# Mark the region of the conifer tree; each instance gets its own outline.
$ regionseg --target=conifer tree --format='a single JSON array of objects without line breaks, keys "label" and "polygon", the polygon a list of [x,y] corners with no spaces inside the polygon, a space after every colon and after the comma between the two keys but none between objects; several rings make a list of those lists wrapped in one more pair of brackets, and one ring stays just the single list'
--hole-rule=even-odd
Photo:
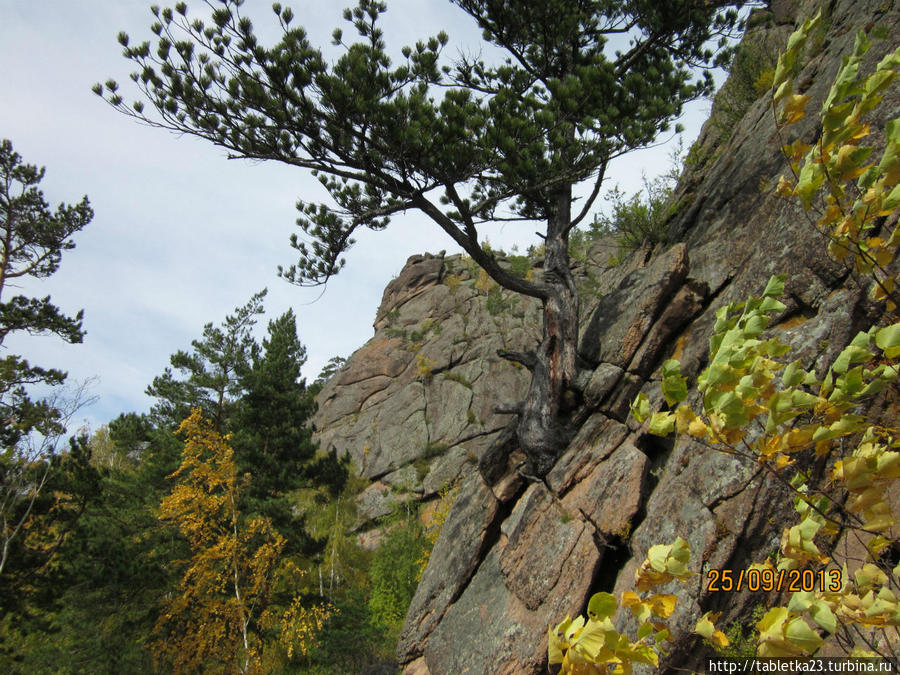
[{"label": "conifer tree", "polygon": [[[293,24],[293,11],[277,2],[272,6],[282,30],[281,40],[269,48],[261,43],[240,0],[214,3],[210,22],[191,16],[184,1],[170,8],[153,7],[156,43],[131,44],[127,33],[118,35],[126,56],[138,66],[132,77],[144,98],[127,104],[114,79],[93,88],[118,110],[150,124],[207,139],[237,157],[277,161],[313,171],[331,196],[330,204],[300,201],[298,222],[308,241],[292,240],[300,260],[280,272],[295,283],[322,284],[341,269],[357,228],[384,229],[394,214],[417,210],[451,237],[502,287],[540,300],[543,307],[543,337],[536,350],[505,356],[529,367],[533,378],[524,402],[506,407],[519,414],[518,439],[538,475],[547,471],[571,431],[569,423],[578,404],[577,373],[578,303],[568,255],[568,234],[590,214],[611,160],[654,141],[681,113],[684,104],[711,91],[712,80],[706,68],[715,61],[709,38],[735,28],[739,2],[720,0],[546,0],[452,0],[482,31],[485,42],[505,54],[494,62],[462,56],[452,65],[441,58],[449,37],[443,32],[403,49],[401,63],[391,64],[379,20],[387,5],[379,0],[361,0],[344,14],[359,38],[348,42],[337,28],[333,40],[344,52],[333,64],[310,42],[304,29]],[[526,281],[503,268],[483,243],[482,224],[508,221],[521,223],[531,231],[539,223],[546,250],[542,276]],[[576,197],[583,182],[587,197]]]},{"label": "conifer tree", "polygon": [[333,496],[339,494],[347,478],[347,464],[332,453],[316,458],[317,445],[313,443],[309,419],[314,410],[314,400],[308,394],[300,371],[306,359],[306,350],[297,337],[295,314],[289,310],[268,325],[268,335],[242,383],[244,392],[234,424],[235,432],[234,446],[239,469],[250,474],[251,479],[246,492],[255,509],[269,517],[289,541],[301,539],[304,548],[310,548],[314,543],[305,536],[303,526],[292,513],[288,492],[301,487],[327,487]]},{"label": "conifer tree", "polygon": [[[82,489],[95,478],[88,464],[89,453],[82,441],[73,441],[68,452],[57,447],[65,433],[67,420],[86,402],[83,386],[67,395],[58,388],[67,378],[62,370],[33,365],[20,355],[8,354],[0,358],[0,570],[22,579],[48,560],[80,514],[91,488]],[[20,294],[9,297],[8,291],[24,278],[44,279],[57,272],[63,252],[75,247],[72,237],[94,217],[86,196],[76,205],[60,204],[53,212],[39,187],[46,170],[23,162],[9,140],[0,140],[0,348],[10,334],[55,335],[70,343],[80,343],[84,335],[81,310],[73,317],[67,316],[47,298],[31,298]],[[34,401],[28,388],[37,384],[57,387],[51,395]],[[20,583],[5,579],[3,585],[10,589]],[[11,572],[7,567],[12,557],[18,557]]]},{"label": "conifer tree", "polygon": [[255,358],[247,375],[242,381],[245,390],[236,425],[240,439],[239,463],[242,469],[252,469],[254,473],[252,490],[260,495],[268,495],[299,486],[303,477],[303,467],[315,454],[316,446],[312,443],[311,430],[305,425],[312,411],[312,402],[305,397],[305,382],[301,377],[301,368],[306,359],[306,351],[296,335],[295,317],[291,309],[268,325],[268,337],[263,340],[261,353]]},{"label": "conifer tree", "polygon": [[[67,316],[46,297],[41,299],[17,295],[10,298],[7,292],[18,280],[28,277],[40,279],[48,277],[57,272],[63,251],[74,249],[73,235],[89,223],[94,215],[86,196],[76,205],[59,204],[55,212],[51,210],[38,186],[45,176],[45,169],[25,163],[7,139],[0,142],[0,347],[9,334],[20,332],[36,335],[54,334],[71,343],[80,343],[84,335],[81,310],[73,317]],[[5,450],[13,447],[34,429],[45,435],[59,431],[59,411],[46,401],[32,401],[25,387],[38,383],[52,385],[62,384],[67,375],[61,370],[34,366],[21,356],[7,355],[0,362],[0,442]]]},{"label": "conifer tree", "polygon": [[[180,350],[170,357],[171,368],[167,367],[162,375],[155,378],[146,393],[159,399],[150,413],[158,426],[174,430],[193,408],[200,408],[206,418],[211,420],[217,431],[226,431],[235,400],[240,397],[242,381],[258,346],[251,332],[256,323],[256,317],[263,313],[263,300],[266,294],[266,289],[252,296],[248,302],[226,318],[219,327],[209,323],[204,326],[202,338],[192,341],[193,352]],[[181,378],[177,377],[173,369],[181,373]]]}]

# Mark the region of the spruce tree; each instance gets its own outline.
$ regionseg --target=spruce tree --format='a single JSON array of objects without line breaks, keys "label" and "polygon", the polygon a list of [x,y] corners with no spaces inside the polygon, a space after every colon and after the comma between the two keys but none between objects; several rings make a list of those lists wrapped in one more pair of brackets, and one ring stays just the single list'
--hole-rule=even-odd
[{"label": "spruce tree", "polygon": [[314,549],[313,542],[305,536],[297,537],[303,530],[302,522],[292,515],[290,492],[302,487],[325,487],[333,495],[339,494],[347,478],[347,464],[331,453],[316,457],[317,445],[313,442],[310,418],[315,408],[314,400],[308,393],[300,371],[306,359],[306,350],[297,337],[295,315],[291,309],[268,324],[268,334],[242,383],[244,391],[234,425],[234,446],[239,470],[251,476],[246,492],[254,510],[268,516],[289,540],[300,540],[301,548]]},{"label": "spruce tree", "polygon": [[[300,260],[280,272],[293,283],[322,284],[339,271],[358,228],[384,229],[394,214],[416,210],[445,232],[502,287],[539,299],[543,307],[543,337],[532,352],[503,355],[528,367],[533,376],[525,401],[505,408],[519,414],[518,439],[538,475],[547,471],[568,437],[580,397],[577,387],[578,302],[568,254],[568,234],[590,214],[611,160],[653,142],[681,113],[685,103],[710,92],[713,81],[707,69],[716,60],[709,40],[736,27],[738,2],[718,0],[452,0],[482,30],[484,41],[505,55],[496,60],[462,56],[450,64],[441,55],[450,38],[443,32],[404,48],[401,63],[391,64],[379,20],[387,5],[379,0],[361,0],[344,14],[359,38],[350,42],[338,28],[332,37],[344,53],[332,63],[310,42],[304,29],[294,25],[292,9],[273,4],[283,36],[273,47],[262,45],[240,0],[215,2],[209,22],[190,15],[184,1],[170,8],[153,7],[155,43],[131,44],[127,33],[118,35],[126,56],[138,66],[132,77],[144,98],[127,104],[114,79],[93,88],[117,109],[148,124],[207,139],[236,157],[277,161],[315,172],[332,199],[328,204],[300,201],[298,222],[307,240],[292,239]],[[490,250],[482,247],[482,225],[492,222],[519,222],[531,232],[538,223],[545,246],[543,274],[528,281],[503,268]]]}]

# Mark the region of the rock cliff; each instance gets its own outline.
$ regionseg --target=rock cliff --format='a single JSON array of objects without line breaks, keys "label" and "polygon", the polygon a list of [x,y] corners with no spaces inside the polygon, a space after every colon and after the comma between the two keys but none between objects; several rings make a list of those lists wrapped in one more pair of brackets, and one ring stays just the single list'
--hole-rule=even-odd
[{"label": "rock cliff", "polygon": [[398,277],[387,286],[375,322],[375,336],[351,356],[341,370],[327,383],[318,397],[319,409],[314,421],[322,447],[349,453],[359,473],[374,482],[359,501],[363,517],[371,520],[390,512],[397,502],[415,494],[426,500],[471,470],[512,418],[493,409],[500,401],[520,399],[528,385],[528,372],[497,357],[497,349],[522,350],[534,344],[540,331],[540,306],[532,299],[505,294],[473,264],[458,256],[412,256]]},{"label": "rock cliff", "polygon": [[[708,123],[674,198],[680,207],[669,223],[670,247],[637,251],[612,266],[608,250],[598,245],[578,270],[582,285],[580,356],[593,368],[581,383],[588,406],[580,431],[543,482],[529,482],[515,471],[520,460],[507,416],[494,411],[496,404],[519,399],[527,384],[527,372],[497,358],[496,349],[521,350],[537,342],[539,309],[530,299],[507,296],[461,257],[415,256],[385,291],[373,336],[323,389],[315,422],[323,447],[350,453],[359,471],[374,482],[360,500],[366,519],[378,518],[407,494],[427,499],[453,480],[461,484],[457,500],[445,524],[408,613],[398,652],[408,674],[546,672],[546,626],[583,611],[592,592],[626,590],[649,547],[682,536],[690,542],[696,582],[677,588],[680,599],[673,620],[675,644],[666,665],[691,668],[701,653],[689,630],[704,610],[725,611],[721,623],[743,615],[766,598],[707,593],[706,570],[741,567],[776,550],[789,505],[780,485],[757,467],[685,439],[666,441],[646,434],[628,416],[628,405],[640,390],[659,404],[658,366],[677,355],[687,376],[695,379],[707,359],[708,340],[718,307],[759,293],[772,273],[788,272],[784,312],[773,329],[809,367],[824,367],[872,317],[864,292],[844,268],[828,259],[822,239],[796,204],[774,195],[772,188],[785,167],[768,102],[761,97],[727,133]],[[817,110],[858,28],[880,23],[894,36],[900,34],[900,10],[880,0],[837,0],[831,3],[776,2],[755,17],[754,39],[765,45],[785,40],[795,22],[820,6],[828,13],[827,32],[802,73],[802,83]],[[900,111],[900,93],[895,85],[872,120],[874,133]],[[798,127],[807,142],[818,132],[812,115]],[[867,60],[875,63],[890,44],[875,44]],[[523,275],[536,272],[518,258],[508,259]]]}]

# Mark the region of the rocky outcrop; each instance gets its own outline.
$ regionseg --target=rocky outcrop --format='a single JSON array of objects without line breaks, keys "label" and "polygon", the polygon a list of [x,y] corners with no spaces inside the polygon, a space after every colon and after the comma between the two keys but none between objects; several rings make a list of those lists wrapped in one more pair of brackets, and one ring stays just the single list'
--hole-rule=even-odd
[{"label": "rocky outcrop", "polygon": [[[376,323],[376,334],[323,390],[316,422],[324,447],[349,452],[364,475],[380,481],[378,491],[432,494],[446,481],[461,480],[460,494],[441,533],[408,614],[398,652],[407,674],[546,672],[546,626],[583,611],[591,594],[602,590],[619,592],[632,586],[634,571],[652,545],[682,536],[690,542],[697,581],[671,589],[681,597],[670,624],[676,639],[666,665],[691,668],[704,653],[689,629],[704,610],[722,611],[725,624],[765,598],[705,592],[707,570],[741,567],[776,550],[789,505],[782,486],[752,463],[716,452],[692,440],[663,440],[647,434],[628,417],[629,402],[642,390],[661,408],[658,367],[667,358],[677,355],[687,376],[694,379],[706,363],[709,337],[718,307],[759,293],[772,273],[788,272],[784,311],[772,331],[791,345],[806,367],[823,368],[871,318],[865,290],[847,282],[848,271],[827,258],[822,239],[798,206],[773,194],[772,187],[785,169],[771,113],[764,99],[752,104],[729,138],[712,143],[709,128],[698,145],[709,150],[704,162],[685,173],[675,198],[682,206],[668,226],[677,244],[660,251],[639,250],[612,267],[598,249],[580,271],[583,285],[580,355],[587,368],[580,382],[586,404],[580,431],[543,481],[531,482],[516,471],[521,460],[507,416],[492,412],[497,403],[517,400],[527,385],[527,374],[494,356],[498,348],[520,350],[537,342],[537,306],[502,294],[458,257],[415,257],[387,290]],[[816,111],[859,27],[882,22],[890,35],[900,34],[897,9],[879,0],[830,2],[829,28],[801,77]],[[821,2],[772,2],[768,29],[786,38],[793,17],[803,17]],[[900,111],[900,93],[895,85],[872,121],[873,131]],[[813,115],[795,132],[810,140],[818,133]],[[874,63],[890,45],[875,45],[866,61]]]},{"label": "rocky outcrop", "polygon": [[539,337],[539,306],[532,300],[500,292],[498,286],[460,256],[441,256],[412,256],[398,277],[387,286],[375,321],[375,336],[354,354],[322,390],[314,422],[321,448],[349,454],[361,476],[381,481],[365,492],[359,508],[365,518],[374,520],[405,495],[428,497],[472,470],[512,416],[495,412],[496,404],[519,400],[527,387],[528,373],[497,356],[498,349],[518,351],[532,348]]}]

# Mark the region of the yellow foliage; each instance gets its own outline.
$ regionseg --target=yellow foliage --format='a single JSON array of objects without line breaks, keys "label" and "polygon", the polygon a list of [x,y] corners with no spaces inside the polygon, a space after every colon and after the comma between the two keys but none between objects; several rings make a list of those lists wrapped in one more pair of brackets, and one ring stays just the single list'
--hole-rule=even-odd
[{"label": "yellow foliage", "polygon": [[481,269],[475,284],[475,288],[481,293],[488,294],[495,283],[485,270]]},{"label": "yellow foliage", "polygon": [[[241,485],[228,438],[221,435],[195,410],[181,425],[178,431],[185,441],[181,465],[170,477],[179,481],[160,504],[159,518],[175,525],[188,542],[192,556],[184,564],[177,590],[166,599],[154,630],[156,638],[153,648],[158,662],[177,673],[214,669],[226,672],[258,672],[262,667],[263,639],[258,627],[271,623],[271,601],[276,580],[291,583],[303,573],[291,563],[280,558],[286,539],[273,528],[268,518],[244,516],[239,510]],[[281,618],[281,634],[289,643],[289,653],[304,653],[327,614],[315,608],[304,610],[296,599]]]},{"label": "yellow foliage", "polygon": [[431,359],[425,357],[421,354],[418,354],[416,362],[418,375],[423,379],[427,380],[431,378],[433,374],[433,369],[438,364]]},{"label": "yellow foliage", "polygon": [[700,618],[695,627],[694,632],[709,640],[718,647],[728,647],[729,641],[725,634],[720,630],[716,629],[714,623],[722,613],[715,613],[707,612]]},{"label": "yellow foliage", "polygon": [[444,278],[444,282],[448,287],[450,291],[451,295],[455,295],[462,281],[462,276],[458,274],[449,274]]},{"label": "yellow foliage", "polygon": [[[885,127],[885,144],[881,160],[873,161],[873,148],[861,144],[870,136],[871,127],[863,118],[880,103],[883,93],[900,73],[900,48],[888,53],[869,76],[859,76],[860,63],[872,44],[861,30],[857,35],[852,53],[846,58],[821,109],[822,133],[812,147],[798,139],[783,146],[784,155],[790,164],[794,180],[780,177],[777,194],[798,197],[806,211],[819,210],[816,226],[830,239],[829,253],[839,261],[849,258],[858,274],[872,275],[872,298],[885,302],[888,311],[895,311],[899,299],[894,292],[898,276],[889,269],[900,242],[867,236],[878,231],[884,217],[893,215],[900,207],[900,119],[889,120]],[[793,93],[792,75],[809,33],[821,19],[817,15],[795,33],[787,51],[781,56],[773,83],[773,109],[780,134],[804,117],[810,97]],[[895,236],[900,226],[894,225]]]},{"label": "yellow foliage", "polygon": [[303,607],[299,597],[294,599],[290,607],[286,610],[281,618],[280,626],[279,641],[286,651],[288,658],[293,659],[297,656],[307,656],[312,648],[317,645],[317,637],[326,622],[334,610],[330,607],[325,605],[315,605],[311,607]]},{"label": "yellow foliage", "polygon": [[[778,360],[791,349],[776,339],[762,340],[771,318],[787,308],[777,300],[784,290],[785,275],[772,278],[762,296],[720,308],[710,343],[710,364],[698,378],[703,410],[698,414],[684,404],[669,412],[653,412],[644,393],[635,398],[630,412],[653,435],[685,434],[757,462],[776,474],[785,474],[799,453],[808,452],[819,466],[829,468],[831,483],[808,484],[808,478],[797,471],[791,481],[798,520],[783,531],[777,568],[770,563],[749,565],[747,579],[767,580],[770,589],[788,596],[787,606],[771,608],[755,625],[759,633],[757,654],[762,657],[794,657],[815,654],[827,636],[838,633],[851,656],[863,653],[854,643],[858,637],[870,648],[865,655],[887,655],[900,638],[900,564],[884,553],[900,550],[900,520],[894,510],[900,484],[900,435],[896,429],[871,424],[857,414],[861,404],[877,395],[886,396],[886,405],[895,412],[900,365],[900,325],[892,315],[900,304],[895,258],[900,244],[900,223],[891,219],[900,208],[900,118],[885,124],[885,145],[881,160],[872,161],[873,148],[861,145],[872,131],[863,119],[880,101],[883,93],[900,72],[900,47],[886,55],[871,74],[861,79],[857,71],[871,43],[861,31],[821,109],[822,133],[813,147],[798,140],[782,146],[794,176],[778,180],[777,194],[797,198],[808,213],[821,201],[815,225],[830,238],[829,253],[872,280],[872,298],[884,302],[885,315],[866,332],[860,332],[833,362],[823,378],[799,365]],[[562,663],[562,673],[630,672],[632,662],[656,665],[656,653],[647,642],[651,616],[666,617],[674,610],[675,596],[656,595],[646,598],[629,590],[621,598],[642,625],[635,643],[617,632],[608,619],[618,606],[610,594],[596,594],[590,604],[605,610],[600,615],[566,620],[549,632],[549,663]],[[780,132],[804,117],[809,97],[795,94],[793,78],[810,33],[822,20],[818,14],[793,34],[773,76],[773,109]],[[685,550],[676,544],[653,547],[635,576],[638,593],[687,574]],[[677,360],[663,364],[662,393],[670,409],[688,398]],[[706,613],[694,630],[721,649],[729,639],[713,625],[717,616]],[[841,536],[863,551],[838,569],[829,556]],[[879,631],[872,640],[861,629]],[[759,428],[751,437],[746,433],[751,424]],[[886,221],[890,232],[879,232]]]},{"label": "yellow foliage", "polygon": [[431,552],[438,539],[442,528],[459,494],[459,484],[446,485],[440,490],[438,502],[426,523],[425,534],[427,545],[422,555],[418,561],[419,569],[416,579],[421,579],[430,558]]},{"label": "yellow foliage", "polygon": [[[560,624],[548,629],[548,657],[550,665],[561,664],[560,674],[575,675],[631,672],[634,663],[658,667],[661,644],[669,639],[669,632],[662,620],[670,618],[678,601],[675,595],[654,593],[645,597],[633,591],[625,591],[619,600],[612,594],[603,592],[595,594],[588,603],[588,617],[567,618]],[[635,575],[635,586],[639,592],[645,592],[675,579],[683,581],[691,577],[686,565],[690,554],[689,544],[678,537],[672,545],[651,547],[647,558]],[[639,625],[635,642],[614,627],[613,618],[620,607],[629,608]]]},{"label": "yellow foliage", "polygon": [[[841,632],[848,646],[863,628],[900,629],[900,602],[897,597],[900,564],[890,569],[882,554],[898,546],[900,525],[891,500],[900,487],[900,443],[896,429],[873,425],[858,415],[859,404],[884,392],[895,409],[900,352],[900,323],[890,324],[890,313],[896,309],[896,272],[889,271],[900,243],[897,230],[889,237],[879,236],[880,220],[900,209],[900,119],[887,122],[885,150],[879,163],[869,160],[873,150],[860,144],[872,131],[862,118],[880,100],[879,92],[900,73],[900,48],[883,59],[874,73],[858,83],[857,68],[870,43],[861,33],[822,108],[823,133],[813,147],[798,140],[782,147],[795,175],[780,179],[776,193],[797,198],[808,212],[823,193],[816,226],[830,237],[829,253],[839,260],[847,260],[858,274],[871,275],[874,299],[885,301],[884,322],[858,334],[837,357],[822,379],[796,362],[784,363],[777,358],[790,351],[786,344],[761,338],[773,315],[786,309],[778,300],[784,289],[784,276],[772,277],[762,297],[720,308],[710,346],[710,365],[697,379],[704,406],[699,414],[683,404],[673,412],[652,412],[643,394],[632,405],[632,414],[655,435],[678,433],[701,438],[727,452],[747,456],[776,473],[785,474],[800,453],[810,452],[822,466],[830,467],[831,484],[811,484],[800,472],[791,481],[798,520],[783,530],[777,566],[750,566],[790,598],[786,607],[772,607],[758,623],[758,656],[778,657],[814,655],[828,635]],[[815,18],[791,38],[789,51],[781,58],[774,80],[776,119],[781,130],[801,119],[809,97],[794,95],[790,77]],[[866,554],[855,570],[837,569],[830,556],[839,535],[851,537]],[[670,406],[688,397],[680,387],[680,365],[671,361],[663,365],[663,394]],[[636,587],[666,580],[658,551],[656,565],[648,561],[640,568]],[[697,632],[721,647],[725,638],[707,613],[697,625]],[[648,603],[629,597],[628,604],[649,615]],[[748,442],[746,430],[755,423],[761,432]]]}]

